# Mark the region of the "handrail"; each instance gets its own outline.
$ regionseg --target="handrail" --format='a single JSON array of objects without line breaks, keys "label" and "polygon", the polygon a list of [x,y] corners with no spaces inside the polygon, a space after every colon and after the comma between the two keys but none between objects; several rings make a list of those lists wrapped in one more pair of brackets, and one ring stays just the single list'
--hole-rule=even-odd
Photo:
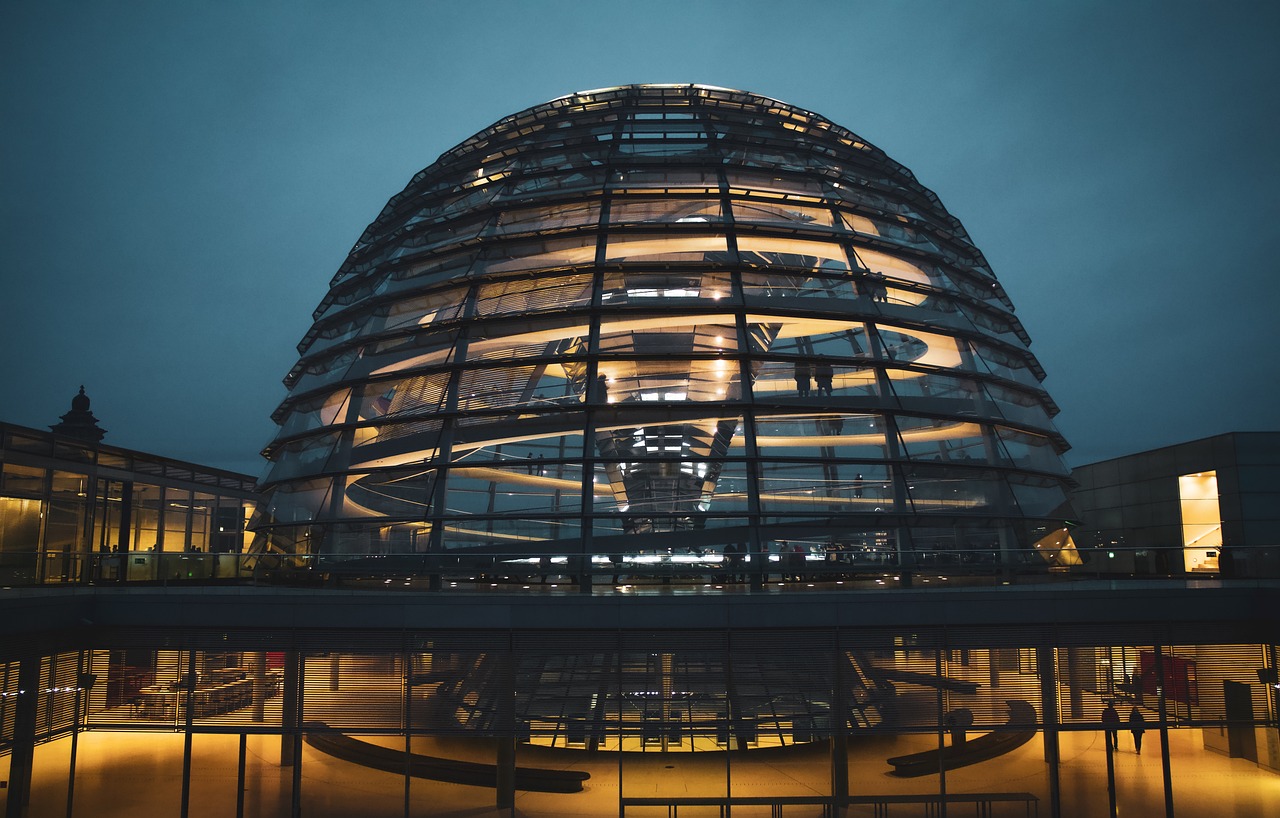
[{"label": "handrail", "polygon": [[[629,589],[655,585],[723,589],[770,586],[929,587],[1165,579],[1196,580],[1241,579],[1280,579],[1280,569],[1263,559],[1244,562],[1249,571],[1202,573],[1179,571],[1146,572],[1113,570],[1114,558],[1092,554],[1092,558],[1075,565],[1054,565],[1033,549],[1011,550],[922,551],[899,554],[844,551],[758,554],[724,552],[711,548],[682,548],[593,555],[547,552],[532,557],[529,552],[462,549],[440,552],[333,554],[167,552],[163,551],[22,553],[0,553],[0,587],[61,586],[113,583],[208,583],[379,587],[442,590],[472,587],[549,590],[589,586]],[[1254,549],[1262,554],[1278,550]]]}]

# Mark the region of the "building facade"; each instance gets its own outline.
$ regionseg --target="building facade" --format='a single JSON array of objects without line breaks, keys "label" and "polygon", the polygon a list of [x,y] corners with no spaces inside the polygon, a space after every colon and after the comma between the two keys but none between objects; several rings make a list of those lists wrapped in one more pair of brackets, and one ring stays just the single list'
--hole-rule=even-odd
[{"label": "building facade", "polygon": [[1071,473],[1078,484],[1072,499],[1082,523],[1075,536],[1080,545],[1091,550],[1091,569],[1099,572],[1174,575],[1217,575],[1243,577],[1274,577],[1280,575],[1280,432],[1229,433],[1081,466]]},{"label": "building facade", "polygon": [[[13,586],[50,583],[87,583],[96,581],[205,579],[237,576],[246,542],[246,523],[258,497],[254,477],[103,444],[97,434],[67,434],[65,423],[48,432],[0,422],[0,583]],[[88,399],[80,394],[86,412]]]},{"label": "building facade", "polygon": [[[1275,580],[1102,578],[1076,552],[1055,410],[1008,298],[959,223],[911,173],[857,136],[817,115],[755,94],[684,85],[632,86],[570,95],[506,118],[445,154],[388,203],[333,279],[288,379],[248,554],[234,554],[251,490],[244,478],[101,445],[85,399],[53,434],[3,426],[0,552],[19,561],[0,597],[0,798],[6,816],[485,816],[644,815],[899,816],[996,815],[1265,818],[1280,801],[1280,585]],[[1113,483],[1085,480],[1090,504]],[[1202,479],[1187,490],[1194,505],[1209,496]]]}]

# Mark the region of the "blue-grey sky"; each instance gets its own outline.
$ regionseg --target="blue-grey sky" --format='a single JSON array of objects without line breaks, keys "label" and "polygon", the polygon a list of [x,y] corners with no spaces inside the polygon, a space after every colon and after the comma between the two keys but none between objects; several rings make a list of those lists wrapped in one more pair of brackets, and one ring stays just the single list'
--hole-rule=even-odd
[{"label": "blue-grey sky", "polygon": [[1045,370],[1074,465],[1227,431],[1280,428],[1276,312],[1280,307],[1279,232],[1280,5],[1252,2],[863,2],[378,2],[77,2],[0,1],[0,420],[41,428],[55,422],[83,383],[112,444],[255,473],[298,341],[346,252],[385,202],[440,153],[507,114],[573,91],[637,82],[699,82],[762,93],[817,112],[851,129],[909,167],[967,227],[1012,298]]}]

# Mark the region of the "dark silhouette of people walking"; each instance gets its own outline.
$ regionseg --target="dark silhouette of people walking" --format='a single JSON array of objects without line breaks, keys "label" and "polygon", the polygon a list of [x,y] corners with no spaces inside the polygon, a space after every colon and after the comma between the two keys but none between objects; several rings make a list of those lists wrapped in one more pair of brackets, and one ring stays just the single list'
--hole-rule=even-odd
[{"label": "dark silhouette of people walking", "polygon": [[745,581],[746,577],[743,571],[744,555],[744,547],[737,543],[727,543],[723,549],[724,563],[728,570],[728,582],[733,583]]},{"label": "dark silhouette of people walking", "polygon": [[792,581],[800,582],[805,580],[805,566],[806,560],[805,551],[800,544],[793,544],[787,556],[790,569],[790,573]]},{"label": "dark silhouette of people walking", "polygon": [[1112,701],[1107,701],[1106,706],[1102,712],[1101,717],[1105,732],[1108,748],[1112,750],[1118,749],[1118,732],[1120,725],[1120,717]]},{"label": "dark silhouette of people walking", "polygon": [[808,362],[803,361],[795,363],[794,376],[798,396],[805,397],[809,396],[811,391],[811,368]]},{"label": "dark silhouette of people walking", "polygon": [[1136,754],[1140,754],[1141,750],[1143,734],[1145,731],[1145,719],[1137,707],[1133,707],[1128,718],[1129,729],[1133,736],[1135,751]]},{"label": "dark silhouette of people walking", "polygon": [[885,276],[879,272],[874,272],[870,274],[873,300],[879,302],[888,302],[887,284]]},{"label": "dark silhouette of people walking", "polygon": [[820,395],[831,396],[833,387],[834,370],[831,364],[825,361],[819,361],[814,368],[814,377],[816,384],[817,393]]}]

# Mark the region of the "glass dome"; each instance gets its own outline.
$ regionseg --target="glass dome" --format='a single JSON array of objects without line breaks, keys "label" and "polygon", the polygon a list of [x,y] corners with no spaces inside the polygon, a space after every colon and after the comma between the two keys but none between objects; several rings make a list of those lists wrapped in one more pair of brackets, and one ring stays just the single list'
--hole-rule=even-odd
[{"label": "glass dome", "polygon": [[799,552],[810,562],[842,566],[1039,565],[1064,561],[1065,442],[1050,422],[1056,410],[1013,306],[959,221],[906,169],[858,136],[810,112],[758,95],[698,85],[634,85],[569,95],[507,117],[447,152],[389,201],[334,276],[286,381],[256,525],[259,549],[310,555],[485,555],[492,560],[557,562],[580,579],[662,563],[761,565],[760,555]]}]

